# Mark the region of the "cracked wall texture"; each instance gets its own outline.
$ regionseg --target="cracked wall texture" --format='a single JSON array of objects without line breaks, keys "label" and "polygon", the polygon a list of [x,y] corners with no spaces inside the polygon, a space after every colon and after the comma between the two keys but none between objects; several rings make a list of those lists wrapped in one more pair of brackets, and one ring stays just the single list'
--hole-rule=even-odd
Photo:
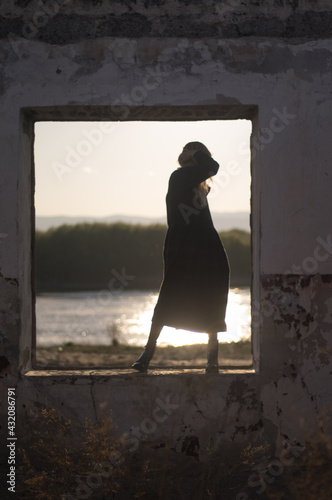
[{"label": "cracked wall texture", "polygon": [[95,1],[73,0],[61,0],[52,3],[38,0],[19,2],[10,1],[3,4],[0,8],[1,31],[0,38],[20,36],[53,44],[64,44],[86,39],[92,39],[104,37],[189,37],[200,38],[204,37],[235,38],[255,36],[259,37],[307,38],[314,39],[331,37],[332,14],[326,1],[301,0],[254,0],[248,1],[232,0],[216,1],[212,0],[198,1],[179,0],[175,1],[115,1],[105,0]]},{"label": "cracked wall texture", "polygon": [[[290,440],[304,440],[318,430],[318,420],[331,408],[331,287],[331,166],[330,139],[332,124],[331,84],[332,54],[330,23],[332,12],[326,2],[269,0],[240,2],[82,2],[59,2],[53,14],[44,10],[44,18],[36,16],[36,2],[24,0],[1,4],[0,53],[3,61],[1,85],[0,138],[2,170],[0,205],[2,216],[0,233],[1,339],[1,392],[4,397],[7,386],[18,386],[20,432],[23,436],[30,410],[44,406],[58,408],[68,417],[78,421],[86,416],[98,418],[105,407],[123,431],[147,418],[156,398],[171,395],[180,407],[150,438],[149,444],[159,443],[172,436],[174,448],[179,453],[200,442],[202,451],[211,438],[225,446],[244,447],[248,442],[267,443],[279,448],[286,434]],[[175,113],[182,119],[197,119],[203,106],[211,106],[211,117],[237,118],[244,112],[253,120],[252,153],[252,209],[254,266],[253,337],[256,373],[229,373],[207,380],[204,376],[183,374],[135,377],[131,374],[41,373],[31,371],[33,308],[31,289],[31,243],[33,184],[31,144],[33,119],[85,119],[112,116],[130,120],[140,115],[136,108],[144,107],[145,118],[174,119]],[[330,437],[331,431],[328,421],[323,429]],[[182,106],[188,106],[185,111],[175,111]]]}]

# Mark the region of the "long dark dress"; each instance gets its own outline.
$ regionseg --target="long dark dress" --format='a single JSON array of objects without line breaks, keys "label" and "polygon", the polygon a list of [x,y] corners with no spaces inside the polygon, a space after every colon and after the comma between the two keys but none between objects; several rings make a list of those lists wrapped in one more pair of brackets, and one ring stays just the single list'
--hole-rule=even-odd
[{"label": "long dark dress", "polygon": [[152,321],[160,324],[193,331],[206,332],[226,331],[225,316],[229,285],[229,264],[224,248],[214,227],[207,201],[206,196],[200,199],[198,185],[218,172],[219,164],[209,156],[201,151],[197,151],[194,155],[197,164],[193,166],[183,167],[173,172],[170,178],[166,199],[168,228],[164,246],[164,277]]}]

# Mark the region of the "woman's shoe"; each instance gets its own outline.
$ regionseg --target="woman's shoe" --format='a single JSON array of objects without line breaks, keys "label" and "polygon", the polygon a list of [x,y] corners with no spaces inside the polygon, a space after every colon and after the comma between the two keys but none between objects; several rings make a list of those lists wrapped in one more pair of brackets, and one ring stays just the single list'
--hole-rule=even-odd
[{"label": "woman's shoe", "polygon": [[215,364],[207,363],[206,368],[206,373],[212,374],[219,373],[219,368],[218,364]]},{"label": "woman's shoe", "polygon": [[133,362],[132,368],[140,372],[147,372],[148,367],[148,363],[140,362],[142,361],[137,360],[134,364]]},{"label": "woman's shoe", "polygon": [[153,356],[155,350],[156,344],[155,342],[149,344],[149,342],[148,342],[143,351],[140,357],[133,363],[132,368],[133,368],[138,371],[142,372],[146,372],[148,368],[150,362]]}]

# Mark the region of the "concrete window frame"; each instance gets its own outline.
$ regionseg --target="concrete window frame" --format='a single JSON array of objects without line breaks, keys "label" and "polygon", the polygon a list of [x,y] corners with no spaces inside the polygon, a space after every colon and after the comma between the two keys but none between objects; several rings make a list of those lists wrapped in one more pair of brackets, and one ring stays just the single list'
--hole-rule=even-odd
[{"label": "concrete window frame", "polygon": [[[26,107],[20,109],[20,121],[19,182],[18,189],[19,197],[18,206],[20,309],[21,318],[19,348],[19,370],[23,374],[31,370],[36,370],[41,373],[50,373],[52,370],[36,368],[36,329],[35,306],[36,294],[34,253],[35,243],[35,213],[34,200],[35,184],[34,161],[34,145],[35,123],[39,121],[190,121],[213,120],[229,120],[246,119],[252,121],[251,151],[253,151],[252,138],[259,136],[258,117],[258,105],[229,105],[207,104],[208,105],[172,106],[163,105],[149,106],[68,106]],[[251,336],[253,359],[253,370],[258,371],[259,359],[260,314],[256,307],[260,302],[259,292],[260,260],[260,222],[259,155],[257,151],[251,155],[250,165],[251,175],[251,208],[250,213],[252,274],[251,281],[251,312],[256,321],[252,321]],[[93,368],[94,373],[99,368]]]}]

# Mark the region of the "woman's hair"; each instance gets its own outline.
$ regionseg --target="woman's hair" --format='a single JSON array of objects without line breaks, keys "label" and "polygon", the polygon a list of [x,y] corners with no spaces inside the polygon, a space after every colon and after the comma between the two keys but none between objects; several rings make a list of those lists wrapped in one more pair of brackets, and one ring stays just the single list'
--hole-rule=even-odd
[{"label": "woman's hair", "polygon": [[198,150],[203,152],[210,156],[212,156],[210,152],[206,146],[202,143],[198,141],[194,141],[187,143],[184,147],[184,149],[193,150]]},{"label": "woman's hair", "polygon": [[[183,149],[201,151],[208,155],[208,156],[212,156],[210,152],[206,146],[202,143],[198,141],[193,141],[186,144]],[[207,181],[204,181],[198,185],[198,188],[201,194],[204,196],[209,192],[210,188]],[[178,161],[181,167],[182,167],[181,162],[180,155],[178,159]],[[210,181],[213,179],[209,178],[208,180]]]}]

